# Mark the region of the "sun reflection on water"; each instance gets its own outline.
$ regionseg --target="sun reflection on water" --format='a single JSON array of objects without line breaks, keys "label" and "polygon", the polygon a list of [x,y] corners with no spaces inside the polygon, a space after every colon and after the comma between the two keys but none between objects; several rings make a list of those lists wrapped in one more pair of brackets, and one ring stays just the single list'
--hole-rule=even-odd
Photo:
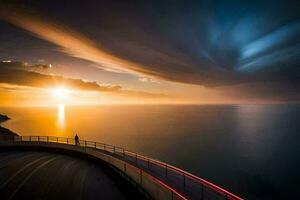
[{"label": "sun reflection on water", "polygon": [[57,109],[57,125],[60,130],[63,130],[65,127],[65,105],[63,104],[58,104]]}]

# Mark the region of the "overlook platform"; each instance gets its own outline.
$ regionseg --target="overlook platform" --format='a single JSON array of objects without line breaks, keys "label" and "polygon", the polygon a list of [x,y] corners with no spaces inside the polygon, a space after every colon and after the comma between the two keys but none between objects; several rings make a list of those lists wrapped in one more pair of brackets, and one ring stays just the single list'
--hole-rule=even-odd
[{"label": "overlook platform", "polygon": [[[74,139],[70,138],[66,138],[45,136],[16,136],[14,137],[5,137],[0,140],[0,147],[4,148],[34,150],[56,150],[57,153],[64,152],[70,152],[99,161],[100,161],[111,168],[127,181],[136,188],[136,191],[142,192],[145,198],[166,200],[187,199],[220,200],[222,199],[231,200],[240,200],[243,199],[207,181],[185,171],[157,160],[114,146],[101,143],[81,140],[79,145],[75,145]],[[117,198],[118,192],[116,192],[112,198]],[[105,178],[109,181],[109,176]],[[98,174],[102,174],[100,170]]]},{"label": "overlook platform", "polygon": [[131,188],[131,194],[128,190],[126,186],[127,191],[124,190],[125,183],[112,174],[109,170],[96,163],[76,157],[65,154],[58,154],[53,152],[9,150],[5,150],[0,152],[0,199],[88,199],[110,199],[114,200],[133,199],[135,196],[142,200],[142,196],[138,196],[134,191],[134,187]]}]

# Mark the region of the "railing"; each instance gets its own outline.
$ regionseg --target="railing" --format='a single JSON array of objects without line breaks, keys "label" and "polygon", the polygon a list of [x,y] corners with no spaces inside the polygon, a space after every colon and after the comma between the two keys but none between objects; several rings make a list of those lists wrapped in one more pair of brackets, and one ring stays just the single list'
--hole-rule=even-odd
[{"label": "railing", "polygon": [[[16,143],[20,142],[24,143],[29,142],[35,142],[49,144],[54,144],[56,143],[70,145],[74,148],[81,149],[81,150],[90,154],[97,154],[97,156],[121,170],[138,184],[150,193],[150,195],[156,199],[200,199],[207,200],[205,199],[214,200],[222,199],[231,200],[243,200],[239,197],[216,185],[185,171],[173,166],[149,157],[141,155],[137,153],[129,151],[123,148],[107,144],[83,140],[80,140],[78,145],[73,138],[68,138],[48,136],[15,136],[9,139]],[[103,154],[100,156],[100,152]]]}]

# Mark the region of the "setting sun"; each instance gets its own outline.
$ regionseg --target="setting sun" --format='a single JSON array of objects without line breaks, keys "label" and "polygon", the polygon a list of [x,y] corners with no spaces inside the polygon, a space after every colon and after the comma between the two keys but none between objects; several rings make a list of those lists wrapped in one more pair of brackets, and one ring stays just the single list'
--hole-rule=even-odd
[{"label": "setting sun", "polygon": [[54,98],[57,100],[62,101],[62,100],[66,100],[68,97],[69,92],[70,94],[70,90],[67,90],[69,89],[62,87],[58,87],[60,88],[55,88],[51,90],[52,93]]}]

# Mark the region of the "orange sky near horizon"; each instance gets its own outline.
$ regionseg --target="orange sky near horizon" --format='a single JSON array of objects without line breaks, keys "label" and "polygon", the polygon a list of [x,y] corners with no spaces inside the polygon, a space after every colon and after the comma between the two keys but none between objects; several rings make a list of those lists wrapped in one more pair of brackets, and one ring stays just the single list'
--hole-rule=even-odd
[{"label": "orange sky near horizon", "polygon": [[[228,70],[218,66],[197,63],[193,65],[192,59],[182,60],[174,56],[155,51],[139,45],[146,55],[159,53],[147,63],[142,64],[118,55],[111,52],[102,45],[101,41],[94,40],[77,30],[73,29],[66,24],[55,21],[48,16],[33,9],[21,9],[15,6],[0,6],[0,19],[5,23],[9,24],[15,28],[24,31],[24,35],[29,36],[31,40],[37,40],[37,52],[41,49],[47,49],[41,58],[35,53],[28,53],[29,61],[13,59],[16,55],[12,55],[6,59],[0,60],[0,106],[56,106],[60,104],[69,105],[125,104],[255,104],[294,103],[294,95],[298,92],[298,88],[289,82],[277,81],[277,82],[261,80],[254,76],[250,78],[244,74],[239,74],[233,70]],[[157,62],[160,58],[164,61],[161,65]],[[27,53],[26,50],[22,51],[22,55]],[[32,48],[30,41],[28,47]],[[43,42],[45,47],[39,44]],[[171,65],[162,66],[167,63]]]},{"label": "orange sky near horizon", "polygon": [[[192,90],[188,96],[177,94],[179,96],[160,98],[153,98],[141,97],[137,95],[122,95],[109,92],[97,92],[76,90],[64,87],[58,87],[42,89],[44,88],[21,87],[14,85],[0,84],[0,106],[18,107],[51,106],[55,106],[62,104],[67,106],[78,105],[92,105],[115,104],[257,104],[280,103],[275,101],[272,102],[268,101],[249,101],[245,98],[234,98],[226,97],[226,93],[222,95],[222,92],[211,91],[208,89],[203,89],[201,96],[194,97],[190,95]],[[6,89],[3,89],[4,85]]]}]

